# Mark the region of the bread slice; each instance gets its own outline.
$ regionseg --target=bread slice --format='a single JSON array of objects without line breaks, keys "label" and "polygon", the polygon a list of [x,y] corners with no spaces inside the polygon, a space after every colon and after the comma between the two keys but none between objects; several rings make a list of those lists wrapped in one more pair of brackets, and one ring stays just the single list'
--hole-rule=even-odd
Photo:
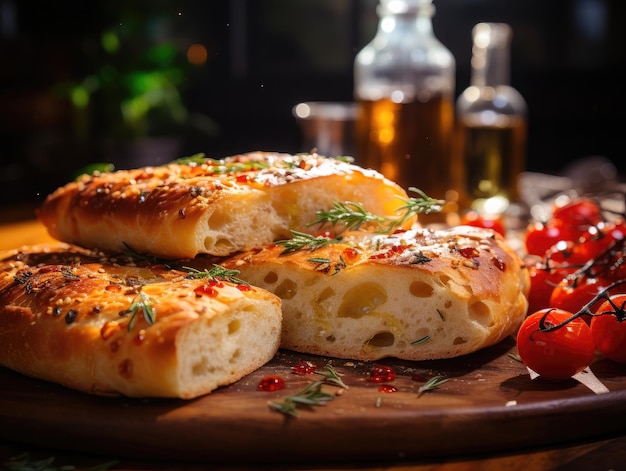
[{"label": "bread slice", "polygon": [[[259,247],[289,236],[291,230],[313,233],[317,229],[307,224],[315,219],[316,212],[329,207],[336,202],[359,202],[369,213],[392,218],[408,196],[404,190],[375,171],[365,169],[341,160],[306,154],[295,155],[255,152],[216,160],[199,158],[167,165],[85,176],[61,187],[47,197],[37,214],[53,238],[88,248],[116,252],[129,248],[134,251],[172,259],[191,258],[199,254],[226,256],[238,251]],[[404,226],[408,228],[416,220],[409,218]]]},{"label": "bread slice", "polygon": [[[461,226],[446,230],[416,229],[391,235],[380,235],[364,232],[346,233],[342,240],[327,239],[327,243],[305,244],[298,250],[293,245],[275,244],[259,250],[242,253],[221,262],[225,267],[239,270],[241,277],[252,284],[269,290],[282,298],[283,326],[281,347],[300,352],[357,360],[374,360],[389,357],[411,360],[426,360],[458,357],[495,344],[516,331],[527,311],[528,274],[519,256],[493,231]],[[202,265],[201,257],[194,262]]]},{"label": "bread slice", "polygon": [[263,365],[273,357],[279,347],[282,316],[278,297],[259,288],[203,274],[194,274],[160,265],[137,265],[120,258],[114,259],[64,244],[23,248],[3,253],[0,259],[0,365],[32,377],[57,383],[84,392],[101,395],[124,395],[134,397],[170,397],[187,399],[206,394],[217,388],[234,382]]}]

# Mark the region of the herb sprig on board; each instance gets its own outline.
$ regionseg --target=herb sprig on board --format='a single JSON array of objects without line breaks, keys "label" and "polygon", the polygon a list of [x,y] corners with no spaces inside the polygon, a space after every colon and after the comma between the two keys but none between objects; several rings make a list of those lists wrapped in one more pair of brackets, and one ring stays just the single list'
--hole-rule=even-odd
[{"label": "herb sprig on board", "polygon": [[287,396],[280,402],[270,401],[268,404],[271,409],[286,415],[297,417],[299,413],[298,407],[306,407],[311,408],[325,405],[336,396],[322,391],[323,384],[331,384],[346,389],[350,388],[343,382],[340,376],[331,365],[326,365],[326,372],[316,372],[316,374],[321,375],[323,379],[309,383],[304,389],[292,395]]}]

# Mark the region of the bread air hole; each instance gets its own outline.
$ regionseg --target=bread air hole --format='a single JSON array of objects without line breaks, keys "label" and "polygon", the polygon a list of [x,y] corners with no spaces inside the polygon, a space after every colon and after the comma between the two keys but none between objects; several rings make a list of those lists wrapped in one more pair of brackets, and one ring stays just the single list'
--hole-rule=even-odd
[{"label": "bread air hole", "polygon": [[294,297],[297,293],[297,285],[293,280],[286,279],[275,288],[275,294],[282,299],[290,299]]},{"label": "bread air hole", "polygon": [[276,283],[278,279],[278,275],[273,271],[271,271],[267,273],[263,279],[264,283],[269,284],[267,285]]},{"label": "bread air hole", "polygon": [[484,326],[490,325],[492,321],[492,314],[491,310],[488,305],[481,301],[476,301],[469,304],[469,311],[470,319]]},{"label": "bread air hole", "polygon": [[416,297],[421,298],[428,298],[432,296],[434,292],[433,287],[429,284],[421,281],[415,281],[409,285],[409,290],[410,294]]},{"label": "bread air hole", "polygon": [[350,289],[344,294],[343,301],[339,308],[337,313],[338,317],[360,318],[369,315],[374,312],[377,307],[383,304],[387,301],[387,294],[385,289],[379,284],[372,282],[367,282],[356,286]]},{"label": "bread air hole", "polygon": [[367,347],[368,346],[380,348],[393,346],[395,342],[395,336],[390,332],[380,332],[372,337],[371,339],[366,342]]},{"label": "bread air hole", "polygon": [[231,241],[225,238],[218,239],[214,239],[210,237],[206,237],[204,243],[205,249],[213,251],[217,251],[226,253],[230,253],[236,249],[233,245]]},{"label": "bread air hole", "polygon": [[239,319],[238,319],[231,321],[228,325],[228,335],[232,335],[239,331],[241,327],[241,324]]}]

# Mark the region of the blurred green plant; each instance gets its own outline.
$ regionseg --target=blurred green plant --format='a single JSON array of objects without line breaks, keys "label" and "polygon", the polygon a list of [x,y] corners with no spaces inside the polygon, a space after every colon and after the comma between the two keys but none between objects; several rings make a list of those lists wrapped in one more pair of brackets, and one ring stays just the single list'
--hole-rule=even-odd
[{"label": "blurred green plant", "polygon": [[188,79],[190,65],[186,58],[184,50],[172,40],[147,41],[133,29],[117,27],[107,29],[100,33],[98,40],[85,40],[85,74],[79,79],[56,84],[55,91],[70,100],[73,111],[73,133],[80,138],[103,137],[121,139],[172,136],[215,136],[218,131],[216,123],[203,114],[190,112],[184,102],[181,91]]}]

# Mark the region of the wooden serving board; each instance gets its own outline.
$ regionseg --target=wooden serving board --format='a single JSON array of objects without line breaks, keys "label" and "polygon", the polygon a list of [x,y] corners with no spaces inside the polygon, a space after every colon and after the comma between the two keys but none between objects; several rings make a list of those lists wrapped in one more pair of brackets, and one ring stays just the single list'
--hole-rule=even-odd
[{"label": "wooden serving board", "polygon": [[[458,359],[423,362],[410,362],[388,359],[378,362],[353,362],[280,351],[271,362],[238,382],[195,400],[134,399],[92,396],[33,379],[0,367],[0,439],[46,448],[116,458],[207,462],[232,466],[263,463],[320,465],[400,462],[519,452],[527,450],[589,442],[626,434],[626,367],[606,360],[595,361],[591,369],[609,391],[599,395],[575,380],[557,383],[531,379],[523,364],[515,359],[516,347],[510,338],[493,347]],[[313,362],[321,372],[330,363],[349,387],[324,406],[301,410],[297,417],[286,416],[269,408],[268,401],[281,401],[321,376],[294,374],[292,368],[303,359]],[[43,227],[34,222],[0,227],[0,249],[47,241]],[[370,370],[378,363],[392,367],[398,376],[390,384],[397,392],[380,392],[380,384],[369,381]],[[278,375],[287,382],[284,390],[264,393],[256,388],[265,375]],[[419,388],[433,375],[441,375],[449,380],[438,388],[419,395]],[[324,392],[338,393],[339,387],[324,385]]]},{"label": "wooden serving board", "polygon": [[[270,363],[236,383],[194,400],[135,399],[91,396],[25,377],[5,369],[0,369],[0,439],[72,452],[90,453],[107,457],[206,462],[232,465],[305,463],[311,465],[386,462],[463,457],[488,453],[505,453],[598,440],[626,434],[626,366],[603,360],[596,361],[591,368],[608,389],[608,393],[596,394],[576,380],[558,383],[531,379],[524,366],[509,355],[516,352],[513,340],[509,339],[492,348],[458,359],[423,362],[410,362],[388,359],[374,363],[339,360],[281,351]],[[299,392],[311,381],[320,379],[319,375],[296,375],[292,368],[301,360],[311,361],[321,370],[330,363],[349,387],[324,406],[301,410],[296,418],[271,410],[267,401],[281,401],[288,395]],[[379,391],[380,384],[369,381],[370,370],[377,364],[391,365],[398,377],[391,383],[398,391],[390,393]],[[278,375],[286,381],[286,388],[275,392],[258,391],[257,386],[265,375]],[[437,374],[450,379],[436,389],[418,395],[425,378]],[[334,394],[339,388],[328,385],[323,390]]]}]

